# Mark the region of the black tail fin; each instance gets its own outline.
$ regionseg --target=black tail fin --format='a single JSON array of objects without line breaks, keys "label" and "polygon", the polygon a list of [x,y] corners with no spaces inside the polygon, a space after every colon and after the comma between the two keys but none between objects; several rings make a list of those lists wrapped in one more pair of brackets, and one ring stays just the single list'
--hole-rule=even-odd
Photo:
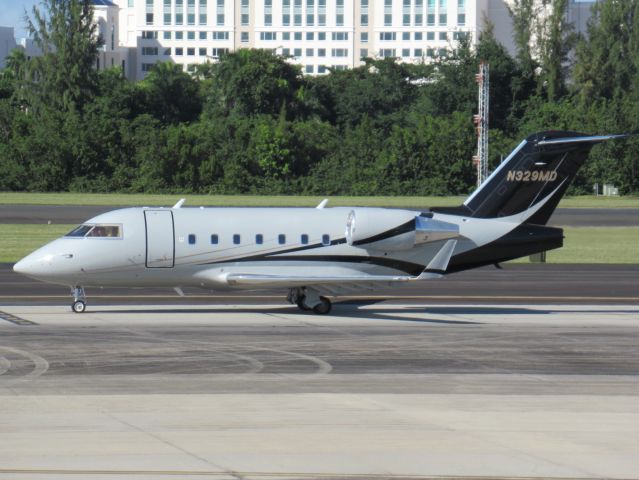
[{"label": "black tail fin", "polygon": [[546,224],[571,182],[588,156],[593,145],[614,138],[621,138],[627,135],[594,136],[574,132],[549,131],[534,134],[525,139],[472,195],[465,201],[462,208],[467,216],[482,218],[492,218],[516,215],[532,209],[540,203],[545,202],[525,221],[541,225]]}]

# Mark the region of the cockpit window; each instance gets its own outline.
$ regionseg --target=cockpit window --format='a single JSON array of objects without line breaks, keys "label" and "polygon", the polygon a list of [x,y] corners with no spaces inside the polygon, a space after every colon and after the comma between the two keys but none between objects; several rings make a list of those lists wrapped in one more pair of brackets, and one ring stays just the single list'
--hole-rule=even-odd
[{"label": "cockpit window", "polygon": [[91,225],[80,225],[67,234],[66,237],[83,237],[87,234],[86,233],[90,231],[93,226]]},{"label": "cockpit window", "polygon": [[122,238],[122,230],[120,225],[112,225],[99,224],[95,225],[80,225],[65,236],[70,237],[78,237],[101,238]]}]

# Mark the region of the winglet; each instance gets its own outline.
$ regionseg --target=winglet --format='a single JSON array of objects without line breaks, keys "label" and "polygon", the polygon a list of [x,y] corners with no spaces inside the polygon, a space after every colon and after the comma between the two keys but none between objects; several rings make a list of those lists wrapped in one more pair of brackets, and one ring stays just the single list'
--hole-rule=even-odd
[{"label": "winglet", "polygon": [[327,198],[323,200],[317,205],[316,209],[324,209],[329,200]]},{"label": "winglet", "polygon": [[447,241],[429,263],[417,279],[422,279],[433,278],[434,275],[439,276],[443,275],[447,268],[448,264],[456,246],[457,241],[455,238]]},{"label": "winglet", "polygon": [[172,208],[173,209],[177,209],[181,208],[185,201],[185,198],[181,198]]}]

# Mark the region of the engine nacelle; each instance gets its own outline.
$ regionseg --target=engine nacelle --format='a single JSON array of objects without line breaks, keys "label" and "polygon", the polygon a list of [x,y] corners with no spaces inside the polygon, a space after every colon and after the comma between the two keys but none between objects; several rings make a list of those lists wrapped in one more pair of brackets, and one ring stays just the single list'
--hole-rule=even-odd
[{"label": "engine nacelle", "polygon": [[408,250],[419,244],[459,237],[459,230],[457,225],[432,219],[426,214],[416,216],[414,212],[403,210],[395,210],[379,208],[360,208],[351,210],[347,218],[345,236],[348,244],[352,246],[360,246],[364,248],[389,251]]}]

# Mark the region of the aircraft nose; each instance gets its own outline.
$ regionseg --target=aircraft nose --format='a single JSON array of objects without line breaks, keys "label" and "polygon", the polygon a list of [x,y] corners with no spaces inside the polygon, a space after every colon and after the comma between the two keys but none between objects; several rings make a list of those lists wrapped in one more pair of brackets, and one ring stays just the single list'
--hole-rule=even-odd
[{"label": "aircraft nose", "polygon": [[27,256],[16,263],[13,267],[14,272],[25,275],[33,275],[38,273],[37,263],[34,259],[30,258],[32,256]]}]

